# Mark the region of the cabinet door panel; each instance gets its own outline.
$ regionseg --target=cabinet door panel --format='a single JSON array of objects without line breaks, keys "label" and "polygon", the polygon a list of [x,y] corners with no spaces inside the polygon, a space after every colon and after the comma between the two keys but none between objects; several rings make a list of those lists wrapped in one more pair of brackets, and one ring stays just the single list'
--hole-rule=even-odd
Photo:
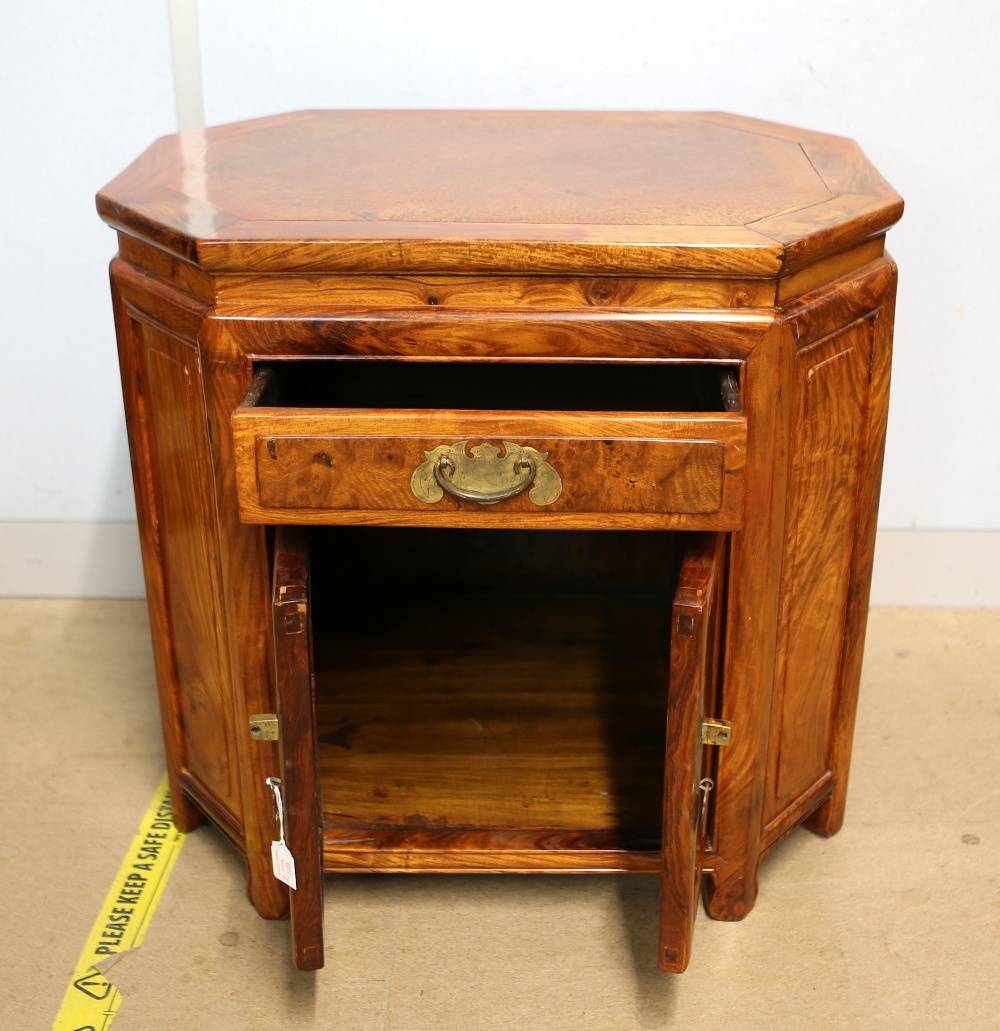
[{"label": "cabinet door panel", "polygon": [[314,970],[323,966],[323,892],[321,854],[321,822],[315,724],[308,550],[305,530],[280,526],[275,532],[272,605],[273,633],[281,742],[281,788],[284,804],[285,840],[294,860],[297,886],[289,891],[294,963],[300,970]]},{"label": "cabinet door panel", "polygon": [[660,901],[659,965],[664,971],[681,972],[687,967],[699,895],[708,819],[708,785],[701,782],[709,775],[701,738],[703,718],[714,694],[718,663],[725,538],[724,534],[699,535],[690,543],[681,568],[671,616],[670,684],[668,697]]}]

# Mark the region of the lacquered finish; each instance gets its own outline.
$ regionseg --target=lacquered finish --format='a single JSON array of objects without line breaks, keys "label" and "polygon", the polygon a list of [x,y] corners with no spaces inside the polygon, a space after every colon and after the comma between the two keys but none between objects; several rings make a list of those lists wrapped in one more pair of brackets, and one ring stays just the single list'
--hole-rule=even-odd
[{"label": "lacquered finish", "polygon": [[[271,875],[272,810],[266,779],[285,774],[295,798],[290,833],[308,874],[293,905],[296,962],[310,968],[321,962],[321,870],[661,872],[660,965],[678,971],[687,963],[699,879],[712,916],[738,920],[754,906],[760,858],[800,822],[829,835],[842,825],[862,654],[887,406],[895,279],[883,236],[902,203],[852,142],[728,115],[635,113],[305,112],[162,139],[99,195],[99,210],[120,232],[113,291],[157,672],[176,819],[187,828],[205,814],[246,854],[250,898],[265,917],[288,912],[288,890]],[[542,508],[523,493],[490,506],[451,497],[432,506],[413,496],[409,478],[428,450],[458,441],[525,444],[549,455],[564,484],[558,499]],[[543,364],[546,399],[439,403],[246,396],[257,372],[297,365],[338,390],[346,360],[373,381],[427,383],[426,365],[467,385],[533,381]],[[272,597],[272,564],[305,599],[307,549],[318,607],[315,720],[305,637],[280,633],[286,599]],[[647,404],[648,386],[692,375],[717,379],[725,369],[739,381],[736,406]],[[439,604],[410,587],[439,587],[452,651],[435,671],[419,628]],[[528,574],[577,599],[539,614],[533,593],[512,610],[516,577]],[[702,714],[732,721],[732,744],[703,751],[691,734]],[[332,653],[337,619],[363,610],[374,584],[373,625]],[[251,741],[248,715],[280,709],[282,743]],[[467,561],[454,559],[456,532],[505,531]],[[352,566],[364,537],[384,533],[383,565]],[[661,569],[639,543],[671,539],[657,590],[639,576]],[[619,367],[644,370],[631,405],[613,385]],[[524,759],[499,789],[486,771],[515,753]],[[552,370],[561,363],[569,383],[592,375],[577,405]],[[706,825],[700,822],[698,779],[715,780]],[[489,591],[459,575],[464,568],[486,572]],[[391,648],[375,647],[392,625],[402,632]],[[573,619],[594,635],[573,638]],[[413,681],[412,711],[399,707]],[[625,708],[607,704],[611,683]]]},{"label": "lacquered finish", "polygon": [[902,202],[850,141],[728,115],[638,113],[341,111],[304,112],[162,139],[98,196],[104,218],[212,271],[553,272],[744,275],[769,277],[883,231],[899,217]]},{"label": "lacquered finish", "polygon": [[[553,415],[546,413],[460,413],[394,412],[389,416],[360,411],[260,410],[236,413],[233,419],[241,513],[245,521],[265,523],[344,524],[369,522],[414,525],[491,526],[512,523],[600,528],[628,526],[734,529],[741,523],[746,424],[740,415],[728,413],[702,417]],[[546,453],[564,481],[557,500],[541,509],[527,494],[511,497],[495,510],[456,498],[431,509],[412,492],[411,475],[435,446],[460,440],[508,438]]]}]

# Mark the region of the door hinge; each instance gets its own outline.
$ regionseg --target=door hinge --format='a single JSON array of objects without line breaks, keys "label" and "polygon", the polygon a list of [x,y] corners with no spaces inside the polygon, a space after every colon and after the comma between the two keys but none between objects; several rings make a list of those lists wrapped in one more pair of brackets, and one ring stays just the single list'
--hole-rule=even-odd
[{"label": "door hinge", "polygon": [[726,746],[731,743],[732,731],[732,726],[731,722],[719,719],[703,718],[701,724],[701,740],[702,744],[722,746]]},{"label": "door hinge", "polygon": [[278,740],[280,736],[280,726],[277,714],[256,714],[249,717],[250,736],[255,740],[266,741]]}]

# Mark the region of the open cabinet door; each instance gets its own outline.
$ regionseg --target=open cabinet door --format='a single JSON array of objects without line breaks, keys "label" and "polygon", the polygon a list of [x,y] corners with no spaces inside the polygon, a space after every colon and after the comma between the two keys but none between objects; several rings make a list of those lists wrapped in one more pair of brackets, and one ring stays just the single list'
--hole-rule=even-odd
[{"label": "open cabinet door", "polygon": [[312,672],[312,638],[309,581],[309,562],[306,532],[302,527],[280,526],[275,530],[272,602],[272,623],[276,672],[282,774],[280,789],[283,803],[285,840],[293,861],[296,886],[289,889],[294,963],[299,970],[315,970],[323,966],[323,878],[321,840],[322,834]]},{"label": "open cabinet door", "polygon": [[659,967],[666,971],[682,973],[689,962],[693,927],[700,894],[701,872],[707,830],[710,783],[703,759],[702,725],[707,705],[714,704],[719,656],[725,534],[700,534],[692,538],[682,563],[671,616],[670,682],[668,699],[659,922]]}]

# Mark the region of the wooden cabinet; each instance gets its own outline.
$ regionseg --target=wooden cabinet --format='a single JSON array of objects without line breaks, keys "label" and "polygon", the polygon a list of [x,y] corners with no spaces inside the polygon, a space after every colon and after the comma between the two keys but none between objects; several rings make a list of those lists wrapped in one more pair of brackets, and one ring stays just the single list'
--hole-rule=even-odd
[{"label": "wooden cabinet", "polygon": [[[712,917],[738,920],[754,905],[759,860],[799,822],[830,835],[843,818],[866,615],[885,424],[895,276],[883,239],[903,205],[851,141],[720,114],[305,112],[162,139],[98,196],[100,214],[120,232],[112,283],[167,756],[177,823],[187,829],[207,815],[246,856],[250,899],[264,917],[291,915],[295,962],[305,970],[322,965],[322,874],[341,871],[644,872],[661,876],[659,966],[684,970],[701,885]],[[290,890],[272,872],[273,790],[278,787],[297,886]]]}]

